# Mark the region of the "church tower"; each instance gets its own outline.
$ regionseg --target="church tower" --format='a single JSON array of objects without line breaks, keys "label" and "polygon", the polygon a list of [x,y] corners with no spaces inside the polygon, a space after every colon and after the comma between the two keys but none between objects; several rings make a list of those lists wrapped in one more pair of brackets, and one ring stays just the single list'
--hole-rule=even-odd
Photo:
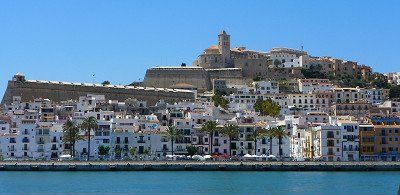
[{"label": "church tower", "polygon": [[230,55],[230,35],[226,34],[227,33],[223,30],[218,36],[218,47],[220,54],[221,52],[222,59],[222,63],[223,67],[230,67],[230,60],[231,62]]}]

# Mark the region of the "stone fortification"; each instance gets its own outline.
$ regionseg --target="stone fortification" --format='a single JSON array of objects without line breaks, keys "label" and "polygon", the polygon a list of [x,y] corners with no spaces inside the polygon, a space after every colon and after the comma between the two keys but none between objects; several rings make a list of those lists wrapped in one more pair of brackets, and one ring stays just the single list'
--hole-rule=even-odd
[{"label": "stone fortification", "polygon": [[232,68],[210,69],[205,69],[201,67],[154,67],[156,68],[151,68],[146,71],[146,74],[144,79],[143,86],[156,87],[170,88],[179,89],[196,89],[201,92],[212,89],[212,81],[216,79],[224,79],[229,80],[242,79],[242,70],[239,68]]},{"label": "stone fortification", "polygon": [[13,80],[9,81],[6,91],[2,100],[2,104],[11,103],[13,96],[21,96],[22,101],[31,101],[37,98],[46,98],[56,102],[67,100],[75,100],[82,96],[89,94],[98,94],[105,95],[106,99],[109,99],[123,101],[129,98],[135,98],[139,100],[146,100],[151,106],[161,99],[165,100],[167,102],[173,102],[182,100],[195,99],[195,95],[192,91],[177,89],[154,88],[150,87],[119,86],[112,85],[88,84],[80,83],[60,82],[29,80],[25,80],[25,77],[21,75],[15,75]]},{"label": "stone fortification", "polygon": [[208,81],[208,77],[207,73],[205,69],[201,67],[155,67],[147,70],[143,83],[143,86],[155,87],[172,88],[180,88],[184,86],[191,88],[195,88],[200,91],[204,91],[210,88],[210,82]]}]

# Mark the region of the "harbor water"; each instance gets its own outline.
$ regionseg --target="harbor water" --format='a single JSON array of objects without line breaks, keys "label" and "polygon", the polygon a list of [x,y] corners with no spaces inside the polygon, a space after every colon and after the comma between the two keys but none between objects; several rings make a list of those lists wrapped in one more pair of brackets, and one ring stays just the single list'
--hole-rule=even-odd
[{"label": "harbor water", "polygon": [[41,194],[45,193],[52,194],[76,193],[111,194],[222,194],[234,193],[239,194],[312,194],[397,194],[400,182],[400,172],[226,172],[166,171],[142,172],[27,172],[10,171],[12,172],[0,172],[0,194]]}]

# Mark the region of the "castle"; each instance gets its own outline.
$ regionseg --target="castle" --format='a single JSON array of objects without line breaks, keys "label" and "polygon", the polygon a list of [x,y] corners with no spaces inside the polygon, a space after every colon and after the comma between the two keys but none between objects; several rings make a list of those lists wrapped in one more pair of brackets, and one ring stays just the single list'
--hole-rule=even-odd
[{"label": "castle", "polygon": [[372,69],[368,66],[359,66],[357,62],[345,61],[328,57],[310,57],[306,51],[287,48],[273,48],[266,52],[249,50],[244,47],[237,47],[231,48],[230,36],[224,31],[219,33],[217,41],[219,45],[213,45],[207,48],[193,62],[191,67],[187,67],[184,63],[181,67],[156,67],[148,69],[143,82],[143,86],[183,89],[195,89],[201,92],[214,89],[215,82],[223,81],[229,83],[248,83],[255,78],[280,79],[305,78],[301,71],[317,65],[321,67],[321,72],[326,75],[340,76],[343,75],[366,77],[372,73]]}]

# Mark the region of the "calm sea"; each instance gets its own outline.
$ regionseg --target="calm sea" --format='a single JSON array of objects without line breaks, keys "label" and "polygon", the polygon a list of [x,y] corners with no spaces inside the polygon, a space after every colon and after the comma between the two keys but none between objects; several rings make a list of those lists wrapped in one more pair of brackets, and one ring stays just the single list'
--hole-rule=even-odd
[{"label": "calm sea", "polygon": [[0,172],[0,194],[45,194],[67,193],[71,194],[80,193],[113,194],[233,194],[325,194],[397,194],[398,189],[400,182],[400,172]]}]

